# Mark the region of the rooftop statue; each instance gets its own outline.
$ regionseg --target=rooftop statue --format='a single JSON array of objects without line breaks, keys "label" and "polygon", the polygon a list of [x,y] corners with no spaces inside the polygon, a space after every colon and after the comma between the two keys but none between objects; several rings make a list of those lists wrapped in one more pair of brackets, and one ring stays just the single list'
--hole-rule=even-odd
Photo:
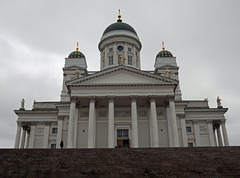
[{"label": "rooftop statue", "polygon": [[171,72],[167,67],[165,71],[165,75],[167,78],[171,78],[172,77],[172,73]]}]

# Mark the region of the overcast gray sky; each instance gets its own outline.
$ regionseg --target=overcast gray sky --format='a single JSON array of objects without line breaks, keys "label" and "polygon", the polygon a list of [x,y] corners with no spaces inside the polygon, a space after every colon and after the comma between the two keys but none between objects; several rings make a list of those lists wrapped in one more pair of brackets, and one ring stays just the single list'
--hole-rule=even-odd
[{"label": "overcast gray sky", "polygon": [[161,49],[161,42],[165,41],[165,48],[173,53],[177,58],[177,62],[180,68],[180,85],[184,99],[200,99],[209,98],[209,107],[216,107],[216,97],[220,96],[223,106],[229,108],[226,116],[229,139],[231,145],[240,145],[240,121],[239,114],[240,98],[239,94],[240,88],[239,78],[240,74],[239,68],[240,38],[240,0],[228,0],[153,0],[147,1],[131,0],[103,0],[99,1],[73,0],[43,0],[39,1],[25,0],[18,1],[8,0],[0,0],[0,147],[13,147],[15,138],[17,117],[14,113],[13,109],[19,109],[21,98],[25,98],[25,109],[32,109],[33,100],[42,101],[59,101],[62,82],[62,69],[65,57],[75,50],[77,40],[81,50],[86,56],[89,70],[99,70],[99,58],[98,44],[105,28],[117,20],[118,9],[121,8],[122,20],[132,26],[137,32],[142,44],[141,61],[143,70],[153,70],[156,55]]}]

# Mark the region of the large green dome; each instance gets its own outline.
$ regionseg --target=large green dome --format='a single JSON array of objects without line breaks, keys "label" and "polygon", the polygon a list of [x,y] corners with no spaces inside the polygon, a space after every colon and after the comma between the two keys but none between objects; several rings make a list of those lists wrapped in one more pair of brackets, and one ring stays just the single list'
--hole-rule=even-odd
[{"label": "large green dome", "polygon": [[117,22],[110,25],[106,28],[103,34],[103,35],[109,32],[117,30],[122,30],[129,31],[135,34],[136,36],[137,34],[133,27],[132,27],[128,24],[121,21],[123,20],[119,19]]},{"label": "large green dome", "polygon": [[73,52],[69,54],[68,58],[85,58],[84,54],[82,52],[78,51],[73,51]]}]

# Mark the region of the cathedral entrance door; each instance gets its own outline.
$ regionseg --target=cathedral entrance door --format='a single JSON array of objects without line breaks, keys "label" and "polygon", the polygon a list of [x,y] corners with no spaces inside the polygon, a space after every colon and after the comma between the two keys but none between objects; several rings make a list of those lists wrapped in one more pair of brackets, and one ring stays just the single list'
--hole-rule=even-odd
[{"label": "cathedral entrance door", "polygon": [[117,147],[120,148],[128,148],[130,147],[129,140],[129,130],[127,129],[117,129]]}]

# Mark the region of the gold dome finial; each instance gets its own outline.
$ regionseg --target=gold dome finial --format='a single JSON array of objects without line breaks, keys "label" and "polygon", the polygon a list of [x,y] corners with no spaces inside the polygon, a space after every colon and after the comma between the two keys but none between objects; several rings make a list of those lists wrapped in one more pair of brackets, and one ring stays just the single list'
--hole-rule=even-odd
[{"label": "gold dome finial", "polygon": [[162,44],[162,50],[165,50],[164,43],[163,41]]},{"label": "gold dome finial", "polygon": [[121,19],[120,8],[119,11],[118,18]]},{"label": "gold dome finial", "polygon": [[79,43],[77,41],[77,47],[76,49],[78,52],[79,48]]}]

